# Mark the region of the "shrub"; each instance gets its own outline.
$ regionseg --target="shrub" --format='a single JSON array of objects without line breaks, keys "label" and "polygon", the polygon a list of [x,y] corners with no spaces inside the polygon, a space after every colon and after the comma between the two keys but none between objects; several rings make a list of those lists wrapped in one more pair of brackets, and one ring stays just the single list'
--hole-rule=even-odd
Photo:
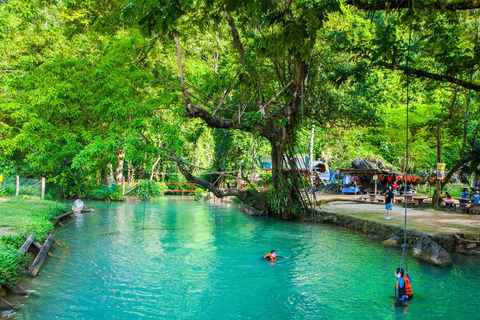
[{"label": "shrub", "polygon": [[122,195],[122,186],[113,184],[108,187],[103,186],[99,186],[92,191],[91,194],[92,197],[99,200],[116,201],[120,201],[125,199],[125,196]]},{"label": "shrub", "polygon": [[142,200],[146,200],[162,196],[164,195],[165,191],[167,191],[167,185],[163,182],[156,182],[152,180],[142,180],[138,183],[136,193],[139,197]]}]

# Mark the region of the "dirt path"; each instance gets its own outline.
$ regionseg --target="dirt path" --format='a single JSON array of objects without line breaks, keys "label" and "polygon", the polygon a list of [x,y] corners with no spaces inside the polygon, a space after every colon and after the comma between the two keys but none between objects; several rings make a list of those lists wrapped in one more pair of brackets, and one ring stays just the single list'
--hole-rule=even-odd
[{"label": "dirt path", "polygon": [[[480,215],[468,214],[446,211],[438,211],[431,209],[423,209],[407,208],[407,229],[411,230],[415,230],[430,234],[443,234],[447,233],[454,234],[473,234],[480,235]],[[391,220],[385,220],[386,212],[383,203],[375,203],[367,201],[363,202],[339,201],[324,203],[320,208],[325,212],[343,215],[365,220],[374,221],[381,224],[397,226],[404,228],[405,208],[398,204],[394,205],[391,217]],[[334,199],[343,200],[358,200],[360,196],[344,195],[319,195],[318,198],[322,200],[330,200]]]}]

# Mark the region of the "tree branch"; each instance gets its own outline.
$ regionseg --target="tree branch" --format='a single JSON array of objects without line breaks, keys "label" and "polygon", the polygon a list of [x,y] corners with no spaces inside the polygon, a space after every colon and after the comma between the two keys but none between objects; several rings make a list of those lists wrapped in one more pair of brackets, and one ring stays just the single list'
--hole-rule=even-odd
[{"label": "tree branch", "polygon": [[[347,4],[358,8],[358,9],[370,11],[384,10],[403,9],[408,9],[414,7],[414,3],[413,0],[392,0],[382,1],[378,0],[374,1],[368,0],[347,0]],[[480,0],[461,0],[453,3],[445,1],[433,1],[428,3],[422,4],[417,1],[415,4],[415,8],[433,9],[440,10],[458,11],[480,9]]]},{"label": "tree branch", "polygon": [[181,90],[186,106],[186,117],[193,118],[200,118],[210,127],[214,128],[233,129],[237,129],[249,132],[255,132],[268,139],[271,137],[271,130],[263,125],[250,125],[246,126],[242,121],[235,121],[228,119],[224,119],[215,117],[206,110],[192,103],[189,97],[183,71],[181,56],[181,47],[178,39],[175,35],[174,39],[177,49],[176,53],[178,69],[179,69],[179,78],[181,86]]},{"label": "tree branch", "polygon": [[187,109],[189,104],[191,104],[191,100],[189,99],[184,77],[183,68],[181,58],[181,47],[178,38],[174,35],[174,39],[177,49],[176,53],[177,61],[177,65],[179,70],[179,74],[181,86],[182,95],[183,95],[185,103],[187,104]]},{"label": "tree branch", "polygon": [[413,75],[420,78],[422,77],[431,79],[442,82],[455,84],[461,87],[479,92],[480,92],[480,84],[476,84],[472,82],[465,81],[451,76],[445,75],[436,74],[421,70],[415,69],[409,67],[401,66],[397,64],[386,64],[386,63],[382,65],[388,69],[395,70],[399,70],[404,72],[404,73]]},{"label": "tree branch", "polygon": [[140,63],[144,61],[148,56],[148,54],[154,46],[159,37],[158,35],[157,35],[149,39],[147,44],[143,46],[139,53],[137,57],[132,63]]},{"label": "tree branch", "polygon": [[225,10],[227,20],[229,24],[231,31],[232,36],[234,45],[236,49],[240,56],[240,61],[244,66],[246,62],[243,45],[242,43],[238,32],[233,18],[229,12]]},{"label": "tree branch", "polygon": [[177,164],[179,171],[183,174],[187,181],[198,184],[202,186],[213,193],[217,197],[221,198],[229,196],[237,196],[243,203],[251,196],[258,192],[257,191],[251,190],[245,191],[237,189],[230,189],[222,190],[215,186],[209,182],[203,179],[193,176],[189,170],[187,170],[185,162],[174,152],[163,147],[159,147],[160,150],[166,152]]}]

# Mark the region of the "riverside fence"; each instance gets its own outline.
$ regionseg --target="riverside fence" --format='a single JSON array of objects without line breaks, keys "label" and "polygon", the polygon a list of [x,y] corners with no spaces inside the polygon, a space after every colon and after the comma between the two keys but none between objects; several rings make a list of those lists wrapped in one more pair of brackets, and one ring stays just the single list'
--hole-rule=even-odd
[{"label": "riverside fence", "polygon": [[0,196],[4,195],[7,196],[17,196],[24,195],[37,196],[43,198],[45,197],[45,178],[38,179],[22,178],[18,176],[14,177],[5,177],[2,175],[0,175]]}]

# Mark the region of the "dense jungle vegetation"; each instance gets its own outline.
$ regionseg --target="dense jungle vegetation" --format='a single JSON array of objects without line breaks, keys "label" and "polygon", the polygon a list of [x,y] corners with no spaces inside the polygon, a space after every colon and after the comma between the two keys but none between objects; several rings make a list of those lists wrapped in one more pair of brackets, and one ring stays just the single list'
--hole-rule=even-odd
[{"label": "dense jungle vegetation", "polygon": [[401,170],[405,169],[406,142],[408,137],[408,169],[410,173],[432,174],[437,162],[446,163],[447,172],[465,172],[467,178],[477,172],[480,158],[479,121],[480,15],[477,2],[420,0],[416,2],[309,0],[205,0],[60,1],[42,0],[0,0],[0,172],[5,176],[46,177],[50,192],[69,197],[84,197],[96,188],[125,180],[192,181],[211,188],[217,196],[234,195],[253,205],[260,194],[254,190],[220,190],[210,185],[219,179],[219,174],[197,176],[207,170],[230,173],[232,181],[241,167],[245,179],[258,169],[258,156],[272,156],[271,202],[285,199],[279,213],[288,220],[300,210],[298,185],[294,178],[280,174],[286,160],[289,164],[296,154],[308,154],[311,135],[314,131],[313,154],[334,169],[349,167],[354,157],[379,158]]}]

